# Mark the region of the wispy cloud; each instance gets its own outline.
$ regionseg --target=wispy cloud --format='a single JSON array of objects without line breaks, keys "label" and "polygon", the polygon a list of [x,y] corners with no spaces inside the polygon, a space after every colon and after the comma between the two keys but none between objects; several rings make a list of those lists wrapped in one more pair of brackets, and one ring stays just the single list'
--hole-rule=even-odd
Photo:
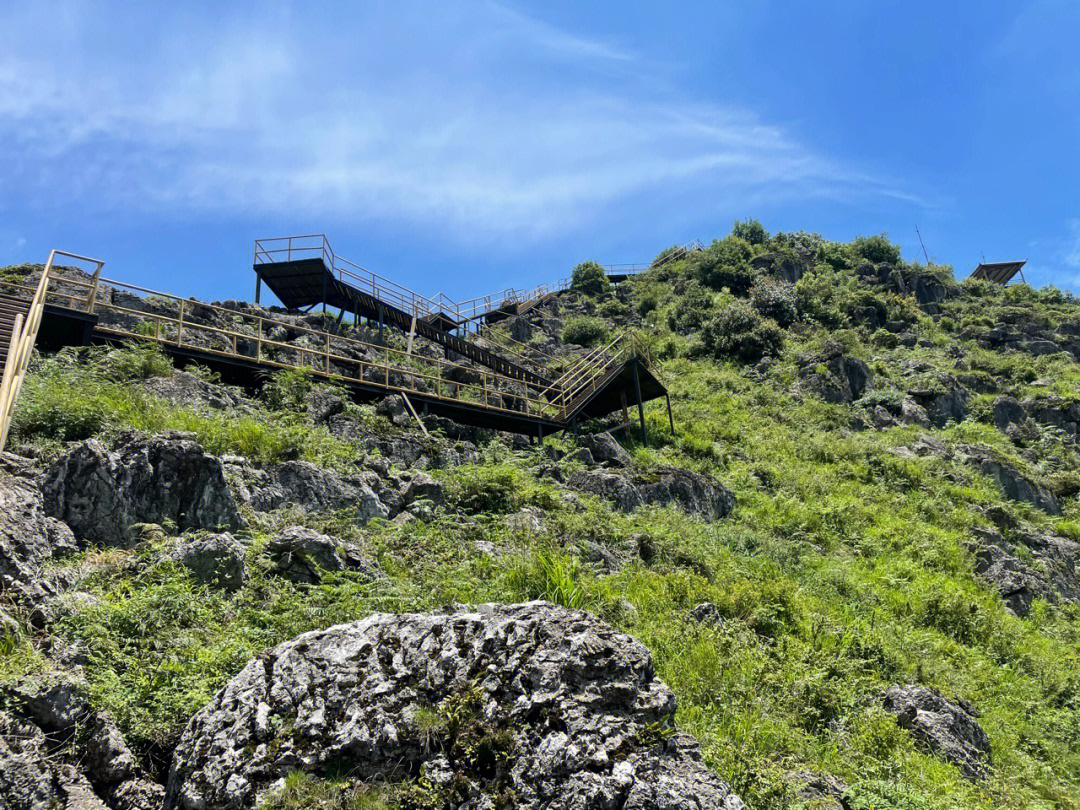
[{"label": "wispy cloud", "polygon": [[[1068,223],[1068,235],[1065,242],[1065,248],[1063,254],[1063,260],[1068,267],[1075,269],[1080,269],[1080,218],[1073,218]],[[1080,281],[1079,277],[1076,281]]]},{"label": "wispy cloud", "polygon": [[603,209],[637,195],[660,195],[695,189],[718,198],[742,195],[760,200],[807,196],[854,201],[874,195],[915,201],[904,189],[841,165],[802,145],[791,134],[745,110],[677,100],[624,70],[617,80],[590,69],[599,64],[634,65],[638,56],[617,44],[581,37],[502,5],[482,3],[431,21],[431,7],[400,6],[401,19],[363,18],[338,31],[319,19],[294,25],[288,12],[252,25],[190,17],[163,18],[147,29],[168,32],[149,42],[101,42],[110,33],[88,6],[63,6],[69,24],[54,35],[47,56],[33,43],[59,11],[38,6],[16,22],[23,34],[0,60],[0,208],[17,205],[49,210],[64,202],[88,210],[130,209],[161,216],[267,214],[338,220],[394,220],[449,233],[458,239],[536,238],[583,224]]}]

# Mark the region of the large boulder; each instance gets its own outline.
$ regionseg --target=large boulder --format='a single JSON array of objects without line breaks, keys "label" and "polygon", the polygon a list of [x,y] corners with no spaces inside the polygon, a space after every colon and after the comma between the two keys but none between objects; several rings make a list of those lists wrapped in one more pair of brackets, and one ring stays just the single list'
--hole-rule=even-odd
[{"label": "large boulder", "polygon": [[67,810],[160,810],[164,795],[163,788],[151,781],[141,769],[112,717],[106,713],[93,711],[89,703],[86,684],[71,673],[52,672],[35,676],[5,687],[5,710],[0,712],[0,810],[52,810],[63,807]]},{"label": "large boulder", "polygon": [[42,485],[45,507],[49,514],[64,521],[79,539],[126,547],[134,540],[133,525],[137,523],[172,524],[181,531],[203,529],[238,529],[242,524],[235,502],[225,482],[221,463],[186,434],[168,433],[152,436],[129,432],[120,436],[110,452],[95,438],[78,444],[60,456],[45,472]]},{"label": "large boulder", "polygon": [[578,442],[581,446],[589,451],[592,457],[596,462],[618,467],[626,467],[631,465],[632,461],[629,454],[610,433],[601,432],[595,434],[579,437]]},{"label": "large boulder", "polygon": [[35,600],[49,594],[53,590],[42,573],[44,564],[58,554],[76,550],[75,539],[67,526],[46,514],[41,491],[28,479],[6,475],[0,478],[0,593],[13,593]]},{"label": "large boulder", "polygon": [[949,421],[960,422],[966,418],[969,412],[970,394],[952,377],[946,375],[932,385],[912,389],[908,393],[911,399],[925,410],[931,425],[940,428],[945,426]]},{"label": "large boulder", "polygon": [[850,403],[862,396],[869,385],[872,378],[871,370],[864,361],[845,355],[841,344],[829,341],[821,353],[807,357],[800,361],[799,375],[803,389],[819,396],[827,402],[836,403]]},{"label": "large boulder", "polygon": [[962,776],[969,779],[986,777],[990,756],[990,740],[977,721],[974,710],[962,702],[958,704],[945,699],[937,690],[919,685],[891,686],[882,697],[886,711],[896,715],[898,723],[910,732],[917,743],[957,766]]},{"label": "large boulder", "polygon": [[375,569],[363,556],[357,547],[342,540],[299,526],[291,526],[275,535],[268,544],[266,553],[278,573],[295,582],[307,584],[318,583],[322,577],[322,572],[361,571],[371,576],[375,576]]},{"label": "large boulder", "polygon": [[1005,495],[1013,500],[1026,502],[1052,515],[1061,515],[1061,509],[1056,497],[1046,486],[1026,476],[1011,464],[1000,459],[987,448],[979,445],[958,445],[956,449],[958,460],[976,467],[982,473],[994,479]]},{"label": "large boulder", "polygon": [[702,762],[696,742],[674,730],[675,696],[657,678],[647,649],[591,615],[540,602],[519,605],[490,605],[451,614],[376,614],[359,621],[301,635],[254,660],[191,719],[174,754],[165,805],[168,810],[237,810],[256,807],[282,777],[301,768],[316,777],[344,773],[353,785],[378,784],[390,789],[405,781],[431,792],[437,805],[490,807],[490,795],[510,797],[515,808],[712,808],[734,810],[744,805]]},{"label": "large boulder", "polygon": [[230,534],[226,533],[212,534],[190,540],[185,540],[171,553],[170,557],[188,569],[197,583],[236,591],[243,585],[245,578],[245,547]]},{"label": "large boulder", "polygon": [[734,495],[713,478],[680,468],[660,467],[646,473],[605,470],[582,470],[570,476],[567,483],[573,489],[594,494],[611,501],[621,510],[630,511],[638,507],[651,504],[662,505],[676,503],[688,511],[710,520],[724,518],[734,507]]},{"label": "large boulder", "polygon": [[259,512],[267,512],[286,507],[297,507],[317,514],[353,508],[360,524],[374,517],[386,518],[390,516],[390,510],[373,488],[381,486],[377,476],[370,474],[345,475],[306,461],[291,461],[262,468],[251,467],[239,460],[229,459],[226,469],[241,501]]}]

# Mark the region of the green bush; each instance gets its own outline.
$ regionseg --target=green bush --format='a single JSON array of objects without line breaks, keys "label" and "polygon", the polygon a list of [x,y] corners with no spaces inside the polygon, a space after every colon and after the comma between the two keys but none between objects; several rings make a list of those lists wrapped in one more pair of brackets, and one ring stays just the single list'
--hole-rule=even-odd
[{"label": "green bush", "polygon": [[846,320],[841,308],[843,293],[843,279],[840,272],[830,265],[826,263],[818,266],[798,280],[794,286],[794,290],[797,310],[799,315],[827,327],[838,327]]},{"label": "green bush", "polygon": [[887,235],[883,234],[865,237],[857,237],[852,244],[856,255],[874,263],[898,264],[900,260],[900,247],[891,243]]},{"label": "green bush", "polygon": [[173,369],[172,359],[163,353],[157,343],[129,342],[123,347],[109,352],[105,357],[104,364],[108,372],[113,379],[125,381],[171,376]]},{"label": "green bush", "polygon": [[752,245],[761,245],[765,243],[769,240],[769,235],[759,220],[751,218],[743,221],[735,221],[732,232],[732,235],[741,239]]},{"label": "green bush", "polygon": [[688,285],[684,291],[675,301],[668,314],[668,325],[671,330],[684,334],[699,330],[711,314],[713,307],[713,293],[696,283]]},{"label": "green bush", "polygon": [[577,316],[569,319],[564,326],[562,333],[563,342],[589,347],[601,342],[607,336],[607,328],[604,322],[599,318],[591,316]]},{"label": "green bush", "polygon": [[706,347],[717,359],[730,357],[747,362],[756,362],[765,356],[778,354],[783,345],[783,332],[774,320],[763,318],[752,306],[744,301],[735,300],[705,325],[702,335]]},{"label": "green bush", "polygon": [[781,326],[786,327],[795,321],[798,316],[797,300],[793,284],[768,278],[763,278],[758,280],[750,290],[750,300],[752,305],[763,317],[771,318]]},{"label": "green bush", "polygon": [[753,254],[750,243],[736,236],[729,236],[722,240],[714,240],[712,244],[694,256],[693,265],[698,278],[706,285],[717,290],[725,288],[737,295],[745,294],[753,283],[754,273],[750,263]]},{"label": "green bush", "polygon": [[274,373],[264,385],[261,392],[263,399],[271,409],[297,412],[302,412],[306,410],[307,401],[314,385],[311,369],[301,367],[282,369]]},{"label": "green bush", "polygon": [[571,276],[571,289],[590,295],[601,295],[609,291],[611,286],[603,266],[593,261],[586,261],[574,266]]}]

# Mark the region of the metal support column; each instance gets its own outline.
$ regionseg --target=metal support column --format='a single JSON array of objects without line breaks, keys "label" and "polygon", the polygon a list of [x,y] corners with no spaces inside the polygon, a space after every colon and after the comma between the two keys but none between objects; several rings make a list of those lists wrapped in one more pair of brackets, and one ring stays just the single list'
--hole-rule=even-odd
[{"label": "metal support column", "polygon": [[666,400],[667,404],[667,413],[668,411],[670,429],[673,436],[675,433],[672,412],[670,397],[670,393],[665,393]]},{"label": "metal support column", "polygon": [[323,276],[322,293],[322,311],[324,315],[327,310],[326,297],[327,299],[327,276],[325,273]]},{"label": "metal support column", "polygon": [[384,309],[383,305],[380,301],[377,309],[378,313],[379,337],[381,342],[383,341],[384,321]]},{"label": "metal support column", "polygon": [[641,438],[643,446],[647,446],[647,440],[643,406],[643,401],[641,392],[637,362],[635,361],[633,365],[633,378],[639,414]]},{"label": "metal support column", "polygon": [[260,273],[256,272],[255,302],[256,306],[260,304],[261,288],[262,284],[261,275]]}]

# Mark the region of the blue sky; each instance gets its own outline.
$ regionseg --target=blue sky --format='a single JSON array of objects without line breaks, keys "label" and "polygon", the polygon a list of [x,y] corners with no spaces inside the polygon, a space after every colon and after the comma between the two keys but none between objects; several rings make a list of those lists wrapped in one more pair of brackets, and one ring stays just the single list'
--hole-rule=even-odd
[{"label": "blue sky", "polygon": [[735,218],[758,217],[769,230],[816,230],[834,239],[887,231],[910,259],[918,258],[917,224],[932,258],[966,274],[978,260],[1029,259],[1028,281],[1080,289],[1080,3],[1070,0],[999,3],[884,2],[592,3],[237,3],[7,2],[0,4],[0,264],[43,260],[52,246],[102,257],[111,277],[199,297],[251,297],[251,242],[263,236],[326,231],[338,253],[420,290],[463,297],[560,278],[578,261],[643,262],[671,243],[724,236]]}]

